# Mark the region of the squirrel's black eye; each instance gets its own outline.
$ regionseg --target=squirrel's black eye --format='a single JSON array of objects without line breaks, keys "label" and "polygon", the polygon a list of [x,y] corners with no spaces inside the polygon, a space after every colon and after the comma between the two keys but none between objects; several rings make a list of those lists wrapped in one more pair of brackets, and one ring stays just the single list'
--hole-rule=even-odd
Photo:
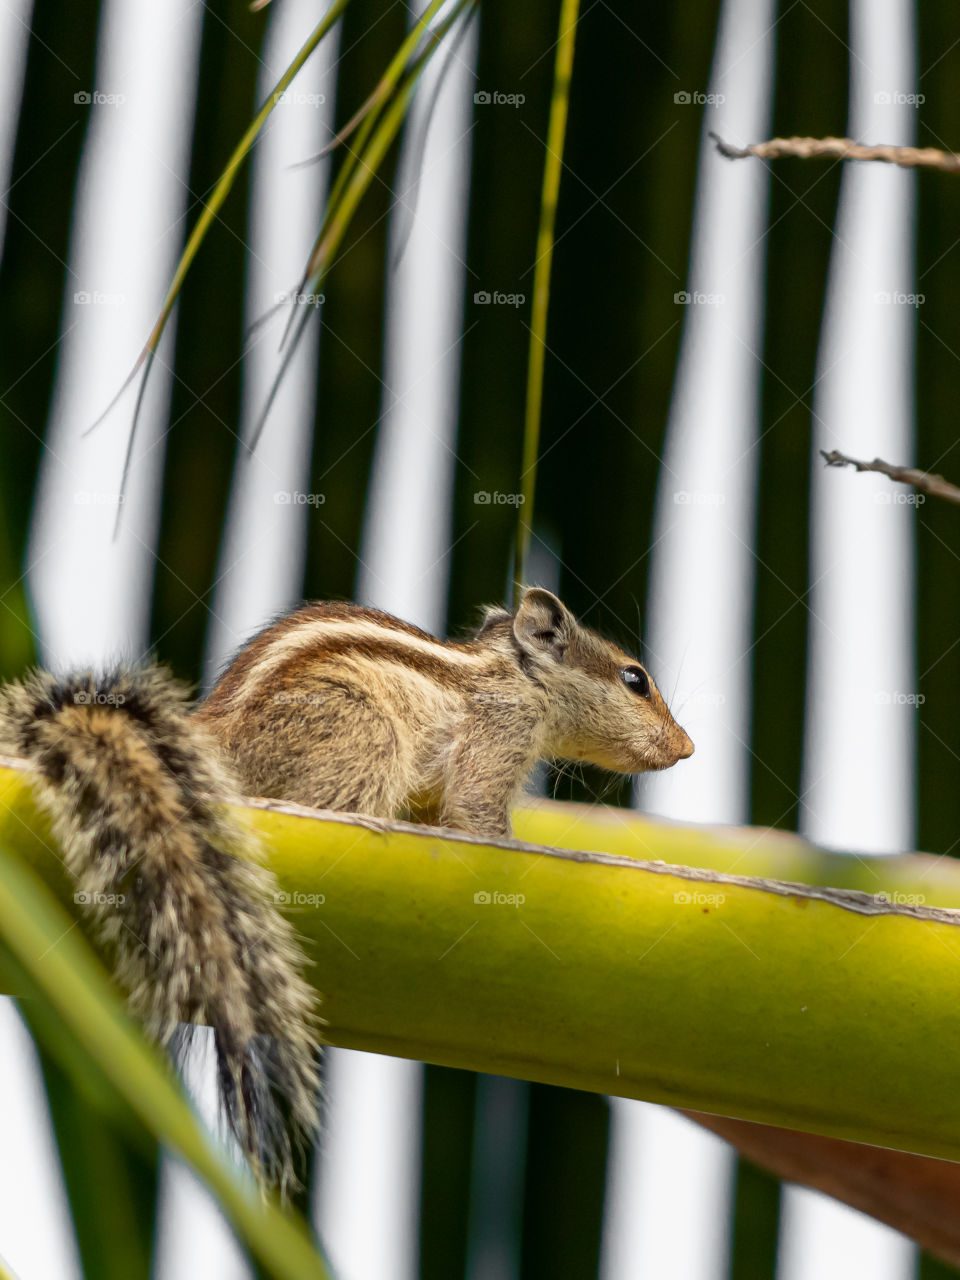
[{"label": "squirrel's black eye", "polygon": [[650,694],[650,684],[648,676],[642,668],[634,666],[622,669],[620,673],[623,683],[633,692],[649,700]]}]

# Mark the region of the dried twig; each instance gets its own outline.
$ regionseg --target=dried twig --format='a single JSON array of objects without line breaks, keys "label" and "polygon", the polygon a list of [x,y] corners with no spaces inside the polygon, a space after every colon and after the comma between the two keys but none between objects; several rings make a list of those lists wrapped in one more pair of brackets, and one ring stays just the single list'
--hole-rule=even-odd
[{"label": "dried twig", "polygon": [[835,450],[831,451],[820,450],[821,454],[828,466],[841,466],[852,465],[859,472],[876,472],[885,475],[894,481],[911,485],[920,492],[955,504],[960,505],[960,488],[939,475],[912,468],[894,465],[878,458],[870,462],[855,459]]},{"label": "dried twig", "polygon": [[960,172],[960,154],[932,148],[922,148],[884,144],[870,145],[859,143],[847,138],[829,137],[822,138],[804,137],[776,138],[742,148],[734,147],[712,132],[708,135],[715,141],[718,151],[727,158],[740,159],[753,156],[761,159],[798,158],[826,158],[847,160],[879,161],[903,167],[922,167],[948,172]]}]

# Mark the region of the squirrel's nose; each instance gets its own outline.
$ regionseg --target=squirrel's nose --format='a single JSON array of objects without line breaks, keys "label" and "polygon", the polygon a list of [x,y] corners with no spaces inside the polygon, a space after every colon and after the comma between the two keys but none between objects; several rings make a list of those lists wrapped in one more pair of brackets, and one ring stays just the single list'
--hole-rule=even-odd
[{"label": "squirrel's nose", "polygon": [[694,744],[685,731],[681,730],[681,743],[678,755],[678,759],[686,759],[693,755],[695,749]]}]

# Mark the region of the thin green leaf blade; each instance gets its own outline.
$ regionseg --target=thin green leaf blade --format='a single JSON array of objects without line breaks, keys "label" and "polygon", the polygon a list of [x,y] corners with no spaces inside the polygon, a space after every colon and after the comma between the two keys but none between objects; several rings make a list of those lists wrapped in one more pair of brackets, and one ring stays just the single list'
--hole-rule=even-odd
[{"label": "thin green leaf blade", "polygon": [[245,1185],[199,1127],[187,1103],[155,1051],[139,1036],[121,1009],[119,999],[83,937],[34,872],[4,843],[0,843],[0,939],[43,994],[48,1008],[62,1024],[65,1039],[74,1039],[125,1101],[160,1138],[187,1161],[212,1190],[236,1232],[269,1273],[278,1280],[328,1280],[330,1274],[302,1228],[267,1199],[260,1199],[251,1185]]},{"label": "thin green leaf blade", "polygon": [[[131,1140],[122,1126],[111,1121],[78,1090],[70,1075],[44,1046],[37,1042],[62,1170],[72,1213],[84,1274],[102,1280],[148,1280],[151,1274],[159,1160],[158,1142],[144,1128],[140,1144]],[[29,1022],[29,1009],[21,1006]]]},{"label": "thin green leaf blade", "polygon": [[557,208],[562,167],[580,0],[562,0],[546,150],[534,276],[521,476],[522,502],[518,505],[515,561],[514,605],[518,605],[526,577],[533,520],[541,420],[551,271]]}]

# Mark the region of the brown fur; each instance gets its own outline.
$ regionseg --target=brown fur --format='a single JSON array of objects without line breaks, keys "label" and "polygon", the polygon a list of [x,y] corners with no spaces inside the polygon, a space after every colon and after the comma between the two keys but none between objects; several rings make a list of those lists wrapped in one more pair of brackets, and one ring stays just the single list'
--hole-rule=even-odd
[{"label": "brown fur", "polygon": [[61,680],[43,671],[0,690],[0,750],[29,760],[37,775],[37,791],[78,888],[77,900],[113,963],[132,1009],[159,1044],[170,1045],[181,1021],[209,1024],[214,1030],[222,1099],[233,1130],[259,1176],[286,1189],[294,1187],[297,1146],[315,1131],[317,1086],[315,996],[300,974],[305,961],[291,927],[274,905],[277,884],[259,863],[254,835],[231,820],[223,806],[240,795],[236,779],[220,760],[217,744],[189,713],[184,692],[164,671],[153,667],[100,677],[82,673]]},{"label": "brown fur", "polygon": [[222,1093],[231,1125],[259,1175],[284,1187],[294,1184],[296,1145],[316,1128],[316,1021],[313,995],[301,975],[304,959],[290,927],[275,906],[275,881],[257,862],[256,842],[224,810],[241,792],[388,818],[404,815],[482,835],[507,835],[510,809],[539,758],[587,760],[624,773],[665,768],[693,752],[693,744],[672,717],[651,679],[648,698],[630,690],[620,676],[637,661],[579,623],[553,594],[532,587],[515,613],[490,609],[475,638],[467,643],[444,643],[389,615],[347,604],[307,604],[263,630],[234,659],[207,700],[190,715],[183,691],[159,668],[64,678],[38,673],[0,690],[0,751],[28,759],[38,776],[38,791],[98,936],[110,952],[133,1009],[160,1044],[170,1043],[180,1021],[208,1022],[215,1030]]},{"label": "brown fur", "polygon": [[526,591],[517,614],[492,609],[471,643],[445,643],[388,615],[351,605],[309,604],[255,636],[229,667],[196,715],[215,734],[249,792],[324,808],[361,812],[384,817],[428,815],[438,823],[480,834],[501,835],[509,833],[509,811],[540,758],[585,760],[626,773],[666,768],[692,752],[693,744],[673,719],[652,679],[649,698],[638,697],[620,679],[624,667],[640,666],[634,658],[577,622],[556,597],[538,587]]}]

